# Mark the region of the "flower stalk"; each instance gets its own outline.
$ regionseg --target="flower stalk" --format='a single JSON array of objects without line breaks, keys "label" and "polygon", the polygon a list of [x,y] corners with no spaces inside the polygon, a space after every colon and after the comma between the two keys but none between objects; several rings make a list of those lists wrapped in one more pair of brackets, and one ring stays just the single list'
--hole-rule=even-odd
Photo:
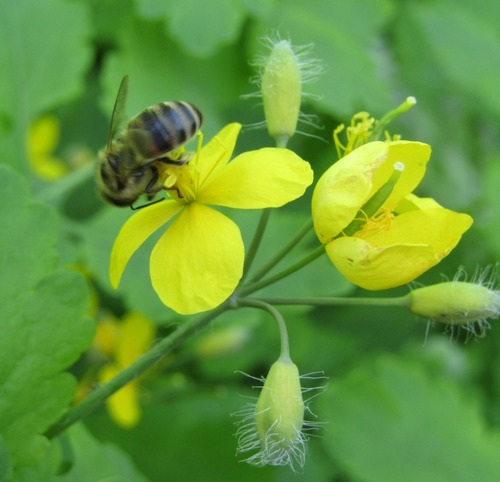
[{"label": "flower stalk", "polygon": [[177,347],[184,340],[207,325],[229,308],[225,303],[204,316],[193,318],[178,326],[175,331],[160,341],[153,347],[145,353],[135,362],[120,372],[111,380],[95,389],[90,395],[81,402],[69,410],[67,414],[58,422],[49,429],[45,434],[49,438],[55,437],[74,423],[82,419],[93,411],[105,402],[107,398],[124,386],[134,380],[145,372]]}]

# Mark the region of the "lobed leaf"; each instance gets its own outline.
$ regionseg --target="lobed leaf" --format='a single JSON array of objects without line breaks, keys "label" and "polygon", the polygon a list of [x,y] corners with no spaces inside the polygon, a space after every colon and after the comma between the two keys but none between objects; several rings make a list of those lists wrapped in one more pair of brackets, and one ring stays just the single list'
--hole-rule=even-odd
[{"label": "lobed leaf", "polygon": [[74,397],[76,382],[70,374],[64,372],[90,344],[94,326],[83,316],[88,304],[88,290],[84,279],[78,273],[57,267],[55,244],[57,240],[57,219],[54,211],[49,207],[31,202],[26,183],[20,176],[4,166],[0,166],[0,219],[5,229],[0,230],[0,264],[2,268],[0,272],[0,352],[2,356],[0,367],[0,430],[14,469],[35,464],[44,454],[48,446],[48,440],[41,434],[61,417]]}]

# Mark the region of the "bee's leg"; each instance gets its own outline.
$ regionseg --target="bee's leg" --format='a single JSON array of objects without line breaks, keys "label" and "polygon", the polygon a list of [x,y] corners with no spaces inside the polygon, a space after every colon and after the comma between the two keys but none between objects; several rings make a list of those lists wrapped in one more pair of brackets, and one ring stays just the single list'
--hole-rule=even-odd
[{"label": "bee's leg", "polygon": [[[150,202],[158,191],[155,187],[159,179],[159,173],[157,169],[154,165],[148,165],[147,167],[151,174],[151,178],[144,190],[144,192],[147,196],[147,197]],[[159,198],[158,200],[147,203],[140,206],[135,207],[131,205],[131,210],[137,210],[154,204],[158,202],[164,200]],[[146,170],[141,170],[137,172],[137,175],[143,176]]]},{"label": "bee's leg", "polygon": [[144,192],[148,195],[148,199],[152,199],[154,196],[158,191],[158,189],[155,190],[155,186],[157,183],[159,179],[159,173],[157,168],[153,165],[149,165],[148,168],[149,169],[151,174],[151,178],[144,190]]},{"label": "bee's leg", "polygon": [[177,151],[171,152],[155,160],[165,163],[165,164],[181,166],[185,164],[189,161],[190,157],[184,150],[182,146]]},{"label": "bee's leg", "polygon": [[183,197],[181,193],[177,187],[174,187],[170,188],[166,188],[164,189],[168,191],[171,190],[176,191],[177,195],[179,199],[182,199]]},{"label": "bee's leg", "polygon": [[130,208],[133,210],[138,210],[143,208],[148,207],[162,201],[164,201],[163,197],[162,199],[158,199],[154,201],[150,202],[147,203],[139,206],[135,206],[131,205]]}]

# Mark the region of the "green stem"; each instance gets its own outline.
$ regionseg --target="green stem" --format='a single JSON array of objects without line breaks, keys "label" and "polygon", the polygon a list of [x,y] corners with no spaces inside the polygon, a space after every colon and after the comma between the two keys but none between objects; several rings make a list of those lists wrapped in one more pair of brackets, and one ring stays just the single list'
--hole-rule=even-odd
[{"label": "green stem", "polygon": [[378,139],[382,134],[387,125],[391,122],[396,118],[408,110],[416,104],[416,99],[413,97],[408,97],[404,102],[394,109],[386,114],[377,122],[372,134],[371,138],[374,140]]},{"label": "green stem", "polygon": [[245,296],[259,290],[284,278],[299,270],[312,262],[324,253],[324,246],[322,244],[307,256],[280,272],[268,278],[243,286],[238,293],[241,296]]},{"label": "green stem", "polygon": [[283,246],[280,251],[277,252],[273,258],[263,265],[260,269],[256,271],[250,279],[251,282],[255,282],[260,280],[264,276],[290,252],[304,237],[311,229],[313,225],[312,220],[309,220],[290,240],[290,241]]},{"label": "green stem", "polygon": [[204,327],[219,315],[228,309],[228,304],[224,304],[203,317],[190,319],[181,325],[172,333],[163,339],[131,365],[123,370],[113,379],[94,390],[90,395],[77,405],[70,409],[64,417],[47,431],[45,435],[50,438],[56,436],[74,423],[86,416],[98,407],[111,395],[118,390],[138,377],[169,353],[190,335]]},{"label": "green stem", "polygon": [[289,136],[285,135],[281,136],[276,136],[275,139],[276,147],[281,148],[286,148],[287,144],[288,144]]},{"label": "green stem", "polygon": [[[408,307],[410,299],[409,294],[398,297],[384,298],[355,298],[333,297],[321,297],[299,298],[286,298],[276,297],[270,298],[266,297],[253,299],[270,305],[298,305],[321,306],[385,306]],[[249,302],[251,299],[247,299]]]},{"label": "green stem", "polygon": [[245,263],[243,277],[242,279],[244,279],[248,273],[254,260],[264,235],[271,213],[271,209],[267,208],[262,211],[259,223],[248,251],[245,257]]},{"label": "green stem", "polygon": [[286,360],[290,360],[289,341],[286,324],[282,316],[276,308],[270,304],[261,300],[244,298],[246,299],[238,299],[236,302],[238,306],[247,307],[253,307],[267,311],[277,322],[280,334],[281,346],[279,359],[284,361]]}]

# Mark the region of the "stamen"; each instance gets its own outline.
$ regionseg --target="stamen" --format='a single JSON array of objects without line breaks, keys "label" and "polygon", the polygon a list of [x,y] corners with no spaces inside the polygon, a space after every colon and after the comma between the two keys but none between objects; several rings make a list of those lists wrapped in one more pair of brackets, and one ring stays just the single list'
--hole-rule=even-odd
[{"label": "stamen", "polygon": [[356,215],[353,221],[342,231],[342,235],[347,236],[351,236],[363,228],[366,218],[370,219],[379,211],[392,193],[404,169],[404,163],[398,161],[394,165],[394,170],[388,181],[381,186],[379,190],[375,192],[373,196],[363,205]]}]

